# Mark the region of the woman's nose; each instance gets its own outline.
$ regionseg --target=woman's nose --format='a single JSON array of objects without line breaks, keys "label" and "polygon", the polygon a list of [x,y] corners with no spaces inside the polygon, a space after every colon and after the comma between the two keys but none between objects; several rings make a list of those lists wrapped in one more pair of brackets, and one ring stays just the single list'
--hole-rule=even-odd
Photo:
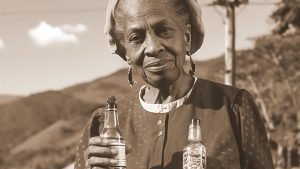
[{"label": "woman's nose", "polygon": [[145,50],[145,55],[150,57],[154,57],[158,55],[159,53],[159,52],[163,51],[163,47],[164,48],[159,38],[154,36],[149,36],[146,38],[145,45],[146,45]]}]

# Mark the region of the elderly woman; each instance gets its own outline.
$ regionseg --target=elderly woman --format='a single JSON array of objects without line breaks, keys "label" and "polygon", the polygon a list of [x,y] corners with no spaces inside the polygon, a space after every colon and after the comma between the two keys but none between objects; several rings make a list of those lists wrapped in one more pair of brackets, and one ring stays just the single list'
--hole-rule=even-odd
[{"label": "elderly woman", "polygon": [[[118,99],[120,127],[123,135],[126,139],[126,144],[131,145],[126,156],[127,160],[127,169],[182,169],[182,150],[187,144],[188,125],[193,117],[201,119],[202,140],[207,150],[207,169],[272,169],[273,165],[271,156],[268,147],[268,142],[263,122],[253,100],[247,91],[205,80],[194,77],[194,65],[191,59],[191,71],[187,74],[183,68],[187,58],[201,47],[204,35],[199,4],[194,0],[111,0],[109,4],[105,30],[112,52],[118,55],[128,62],[129,68],[128,76],[130,85],[134,84],[132,80],[131,68],[138,72],[147,84],[123,98]],[[116,154],[115,150],[108,149],[98,136],[103,124],[104,109],[98,109],[94,113],[84,131],[78,148],[75,169],[92,168],[108,168],[115,163],[112,157]]]}]

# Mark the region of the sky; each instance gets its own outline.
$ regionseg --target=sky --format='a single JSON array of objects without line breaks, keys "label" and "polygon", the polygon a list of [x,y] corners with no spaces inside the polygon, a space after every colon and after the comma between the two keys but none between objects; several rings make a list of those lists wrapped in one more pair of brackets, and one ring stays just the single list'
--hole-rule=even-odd
[{"label": "sky", "polygon": [[[108,75],[116,71],[121,68],[126,68],[127,64],[122,59],[109,53],[103,31],[105,19],[105,13],[108,0],[25,0],[21,1],[17,0],[0,0],[0,94],[21,95],[28,95],[48,90],[58,90],[76,84],[90,81],[100,77]],[[270,14],[275,8],[271,0],[260,0],[250,1],[250,5],[241,6],[236,9],[236,45],[237,49],[244,49],[252,47],[253,43],[250,39],[270,32],[272,25],[268,18]],[[215,7],[203,5],[213,1],[205,0],[198,0],[202,6],[203,19],[205,30],[205,37],[203,45],[201,49],[192,56],[196,60],[205,60],[217,57],[224,53],[225,47],[225,27],[224,22],[225,12],[222,7]]]}]

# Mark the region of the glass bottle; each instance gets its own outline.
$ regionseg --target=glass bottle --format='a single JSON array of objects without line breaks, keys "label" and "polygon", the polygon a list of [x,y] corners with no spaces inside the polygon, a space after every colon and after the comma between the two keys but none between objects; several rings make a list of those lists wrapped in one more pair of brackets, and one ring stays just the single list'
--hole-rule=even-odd
[{"label": "glass bottle", "polygon": [[188,145],[184,148],[183,153],[183,169],[205,169],[206,167],[206,149],[204,145],[202,144],[201,139],[201,135],[200,120],[198,119],[192,119],[192,121],[189,126],[188,139]]},{"label": "glass bottle", "polygon": [[122,137],[119,126],[118,115],[116,100],[114,96],[112,96],[107,99],[106,109],[107,108],[105,115],[104,126],[100,133],[100,137],[102,138],[104,142],[107,142],[109,147],[113,148],[118,150],[118,153],[114,158],[118,160],[118,164],[113,166],[110,166],[114,169],[126,169],[126,164],[125,143],[125,139]]}]

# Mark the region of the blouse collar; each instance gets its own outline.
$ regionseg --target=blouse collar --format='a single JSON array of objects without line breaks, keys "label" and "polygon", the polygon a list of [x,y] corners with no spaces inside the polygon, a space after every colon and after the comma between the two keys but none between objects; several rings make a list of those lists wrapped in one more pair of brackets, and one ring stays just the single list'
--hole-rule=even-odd
[{"label": "blouse collar", "polygon": [[181,106],[189,97],[196,83],[197,79],[195,76],[193,85],[187,94],[181,98],[172,102],[164,104],[156,104],[146,103],[142,98],[142,93],[144,93],[147,86],[145,85],[144,85],[140,88],[139,95],[139,99],[142,106],[146,111],[153,113],[167,113]]}]

